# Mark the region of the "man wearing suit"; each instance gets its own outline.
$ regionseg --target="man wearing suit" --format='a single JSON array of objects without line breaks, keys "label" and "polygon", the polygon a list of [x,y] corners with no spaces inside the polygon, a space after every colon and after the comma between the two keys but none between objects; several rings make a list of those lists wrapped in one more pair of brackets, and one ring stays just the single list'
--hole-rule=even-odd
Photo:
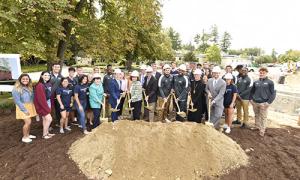
[{"label": "man wearing suit", "polygon": [[151,66],[152,66],[153,72],[152,72],[154,77],[158,80],[160,78],[161,74],[162,73],[157,72],[157,66],[154,62]]},{"label": "man wearing suit", "polygon": [[221,70],[219,66],[215,66],[212,71],[212,75],[213,77],[208,80],[206,88],[206,93],[208,94],[208,98],[209,98],[212,100],[209,108],[211,108],[210,115],[210,122],[213,123],[215,128],[218,129],[220,128],[220,121],[224,108],[223,104],[225,91],[226,91],[226,84],[224,80],[220,78],[220,74]]},{"label": "man wearing suit", "polygon": [[[149,110],[145,108],[144,111],[144,113],[145,119],[151,121],[149,122],[153,122],[154,120],[154,111],[156,108],[157,94],[158,84],[157,80],[153,75],[153,71],[152,67],[148,67],[146,71],[147,75],[145,78],[145,81],[143,85],[143,90],[144,88],[146,96],[144,101],[148,101],[150,107],[152,107],[153,111],[149,111]],[[146,102],[144,103],[146,106]]]},{"label": "man wearing suit", "polygon": [[[108,93],[110,94],[109,99],[109,104],[110,104],[112,108],[116,108],[116,107],[120,100],[121,92],[121,70],[119,69],[115,69],[114,74],[114,78],[109,81],[108,86]],[[118,120],[118,112],[111,112],[111,118],[113,122],[117,120]],[[118,107],[117,107],[118,110],[120,108]]]}]

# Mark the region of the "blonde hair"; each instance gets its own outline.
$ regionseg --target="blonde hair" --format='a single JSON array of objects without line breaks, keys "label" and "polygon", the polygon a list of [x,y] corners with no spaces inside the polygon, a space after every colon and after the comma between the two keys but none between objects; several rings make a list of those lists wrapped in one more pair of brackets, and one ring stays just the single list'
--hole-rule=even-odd
[{"label": "blonde hair", "polygon": [[[16,82],[14,86],[14,88],[15,88],[17,92],[22,93],[23,89],[23,87],[27,87],[31,94],[33,91],[33,87],[31,79],[29,75],[27,74],[21,74],[17,81]],[[26,86],[21,83],[21,79],[26,76],[27,76],[29,78],[29,82],[27,86]]]}]

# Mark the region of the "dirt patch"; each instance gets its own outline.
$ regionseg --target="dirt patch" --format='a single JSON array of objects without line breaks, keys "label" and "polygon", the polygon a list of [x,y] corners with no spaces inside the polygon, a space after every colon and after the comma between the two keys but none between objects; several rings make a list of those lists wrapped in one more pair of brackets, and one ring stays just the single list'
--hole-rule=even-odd
[{"label": "dirt patch", "polygon": [[183,179],[197,179],[205,177],[217,177],[225,173],[234,168],[247,164],[248,158],[244,151],[232,139],[217,131],[213,128],[202,124],[190,123],[156,123],[125,121],[120,121],[113,126],[112,123],[105,123],[98,128],[91,134],[73,143],[70,149],[69,153],[71,157],[79,166],[85,175],[93,179],[105,179],[108,177],[105,171],[112,170],[112,175],[109,179],[174,179],[178,178]]},{"label": "dirt patch", "polygon": [[[22,136],[21,129],[23,124],[15,119],[14,115],[6,116],[0,115],[0,179],[7,180],[19,179],[34,180],[38,179],[49,180],[47,179],[56,180],[87,180],[87,177],[82,173],[74,162],[70,159],[67,153],[72,143],[83,136],[79,129],[72,125],[72,132],[61,135],[56,135],[53,139],[47,140],[41,139],[42,133],[42,129],[41,122],[37,122],[33,121],[32,133],[39,137],[31,144],[24,144],[20,142]],[[229,172],[229,174],[214,178],[206,178],[209,179],[239,180],[255,179],[256,180],[276,179],[285,180],[298,180],[300,176],[300,130],[296,128],[284,127],[282,128],[268,128],[265,138],[260,138],[257,131],[246,130],[238,128],[233,128],[230,137],[238,143],[244,150],[251,148],[255,150],[248,153],[250,165],[246,167],[242,167]],[[56,134],[59,129],[55,129]],[[93,151],[99,151],[98,148]]]}]

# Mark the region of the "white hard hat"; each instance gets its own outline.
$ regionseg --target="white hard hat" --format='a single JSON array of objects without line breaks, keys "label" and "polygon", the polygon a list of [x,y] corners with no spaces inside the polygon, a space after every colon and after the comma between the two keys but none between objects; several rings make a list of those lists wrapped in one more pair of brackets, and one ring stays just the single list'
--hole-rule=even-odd
[{"label": "white hard hat", "polygon": [[233,79],[233,75],[231,73],[227,73],[226,75],[225,73],[224,79]]},{"label": "white hard hat", "polygon": [[139,75],[139,72],[135,70],[131,73],[131,76],[136,77],[140,76]]},{"label": "white hard hat", "polygon": [[100,74],[99,73],[95,73],[94,75],[93,73],[93,78],[101,78]]},{"label": "white hard hat", "polygon": [[123,72],[119,69],[115,69],[114,72],[116,74],[121,74]]},{"label": "white hard hat", "polygon": [[143,65],[140,66],[141,71],[142,70],[146,70],[147,68],[147,66],[143,64]]},{"label": "white hard hat", "polygon": [[146,72],[153,72],[153,68],[149,66],[148,68],[147,66]]},{"label": "white hard hat", "polygon": [[185,71],[186,71],[186,65],[185,64],[181,64],[178,69]]},{"label": "white hard hat", "polygon": [[220,73],[221,72],[221,68],[219,66],[215,66],[212,70],[212,72]]},{"label": "white hard hat", "polygon": [[198,69],[197,69],[192,73],[195,75],[202,75],[202,70]]},{"label": "white hard hat", "polygon": [[165,64],[163,67],[164,71],[166,69],[171,69],[171,66],[169,64]]}]

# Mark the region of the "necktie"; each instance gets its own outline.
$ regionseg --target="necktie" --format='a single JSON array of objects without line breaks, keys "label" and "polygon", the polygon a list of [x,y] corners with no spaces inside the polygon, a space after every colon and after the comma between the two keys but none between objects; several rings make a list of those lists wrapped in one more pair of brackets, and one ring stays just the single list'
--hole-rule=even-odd
[{"label": "necktie", "polygon": [[120,79],[119,84],[119,88],[121,91],[122,82]]},{"label": "necktie", "polygon": [[214,88],[217,82],[217,80],[214,80],[213,85]]}]

